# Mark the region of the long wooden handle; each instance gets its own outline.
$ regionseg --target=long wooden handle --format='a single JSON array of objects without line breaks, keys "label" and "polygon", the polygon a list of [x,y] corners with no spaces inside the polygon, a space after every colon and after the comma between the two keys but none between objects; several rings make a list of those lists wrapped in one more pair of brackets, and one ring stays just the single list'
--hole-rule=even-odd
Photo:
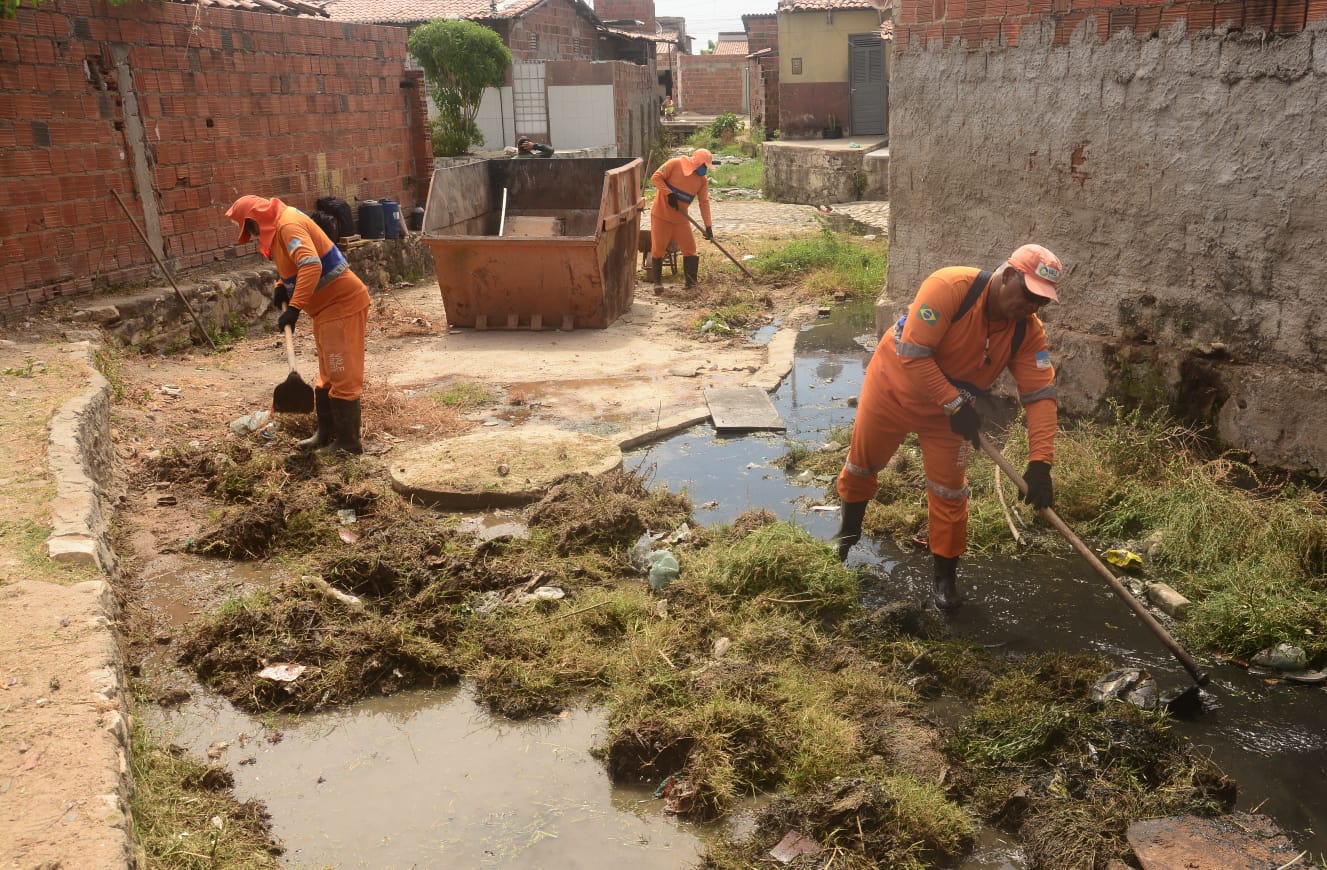
[{"label": "long wooden handle", "polygon": [[[711,238],[709,241],[713,244],[745,274],[748,279],[755,280],[752,274],[718,242]],[[693,226],[704,232],[704,227],[700,224],[689,214],[686,216]]]},{"label": "long wooden handle", "polygon": [[[1202,671],[1196,662],[1143,605],[1124,586],[1114,575],[1051,508],[1043,508],[1039,512],[1102,577],[1116,594],[1125,602],[1185,668],[1199,686],[1206,686],[1210,680],[1209,675]],[[1025,495],[1029,487],[1026,482],[985,434],[981,433],[979,437],[983,449],[1000,468],[1018,487]]]},{"label": "long wooden handle", "polygon": [[296,360],[293,342],[293,327],[288,325],[283,330],[288,360],[291,371],[296,371]]}]

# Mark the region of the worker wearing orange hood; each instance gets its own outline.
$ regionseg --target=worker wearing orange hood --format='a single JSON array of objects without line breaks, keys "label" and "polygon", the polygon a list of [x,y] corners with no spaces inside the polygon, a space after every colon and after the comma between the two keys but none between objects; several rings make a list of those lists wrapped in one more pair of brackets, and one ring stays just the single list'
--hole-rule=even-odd
[{"label": "worker wearing orange hood", "polygon": [[273,261],[280,279],[273,293],[273,306],[282,311],[277,323],[279,329],[294,328],[302,312],[311,316],[319,363],[315,397],[317,432],[297,444],[302,449],[320,449],[361,454],[361,397],[364,375],[365,338],[369,298],[365,284],[352,272],[343,254],[309,216],[275,198],[247,195],[238,199],[226,212],[226,217],[241,227],[237,245],[256,239],[261,253]]},{"label": "worker wearing orange hood", "polygon": [[654,173],[651,180],[658,191],[651,209],[651,276],[656,294],[662,292],[662,265],[671,242],[675,242],[682,255],[686,288],[697,284],[699,260],[696,241],[690,226],[688,207],[693,200],[698,201],[706,240],[713,240],[711,209],[708,188],[708,174],[714,165],[711,151],[701,148],[688,155],[678,156],[663,163]]}]

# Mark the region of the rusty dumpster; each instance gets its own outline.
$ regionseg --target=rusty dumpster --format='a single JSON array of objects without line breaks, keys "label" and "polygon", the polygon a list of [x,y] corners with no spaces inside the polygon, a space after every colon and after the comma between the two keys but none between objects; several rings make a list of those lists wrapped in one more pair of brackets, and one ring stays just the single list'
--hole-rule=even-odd
[{"label": "rusty dumpster", "polygon": [[431,251],[449,325],[482,329],[545,329],[606,328],[631,307],[634,295],[635,259],[640,219],[642,161],[636,157],[473,160],[437,168],[431,181],[424,217],[424,238]]}]

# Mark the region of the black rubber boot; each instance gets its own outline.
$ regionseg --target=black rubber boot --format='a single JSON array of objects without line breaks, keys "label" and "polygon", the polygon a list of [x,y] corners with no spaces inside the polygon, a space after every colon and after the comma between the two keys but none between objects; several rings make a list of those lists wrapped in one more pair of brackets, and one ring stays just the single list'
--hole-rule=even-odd
[{"label": "black rubber boot", "polygon": [[297,448],[301,450],[311,450],[325,446],[333,441],[334,429],[330,400],[329,388],[315,388],[315,408],[317,419],[317,430],[311,437],[297,441]]},{"label": "black rubber boot", "polygon": [[664,290],[662,280],[663,258],[652,258],[650,275],[653,285],[653,289],[656,294],[661,294]]},{"label": "black rubber boot", "polygon": [[690,288],[696,286],[698,279],[698,274],[699,256],[683,256],[683,266],[685,281],[685,287]]},{"label": "black rubber boot", "polygon": [[951,611],[957,609],[964,600],[957,590],[956,575],[959,557],[944,557],[933,554],[935,570],[935,576],[933,592],[933,602],[938,609],[945,611]]},{"label": "black rubber boot", "polygon": [[361,417],[360,399],[348,400],[330,398],[334,428],[334,440],[321,450],[325,452],[341,452],[360,455],[363,451],[360,437]]},{"label": "black rubber boot", "polygon": [[840,562],[845,562],[850,549],[860,540],[863,521],[868,501],[859,502],[845,502],[842,507],[841,525],[835,536],[838,558]]}]

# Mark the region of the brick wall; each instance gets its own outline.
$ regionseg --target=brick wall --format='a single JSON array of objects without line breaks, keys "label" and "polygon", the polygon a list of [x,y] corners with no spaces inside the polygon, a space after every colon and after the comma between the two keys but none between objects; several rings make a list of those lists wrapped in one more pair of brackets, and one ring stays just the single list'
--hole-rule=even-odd
[{"label": "brick wall", "polygon": [[255,251],[252,244],[236,249],[234,227],[223,218],[226,207],[244,193],[275,195],[309,211],[318,195],[399,199],[406,208],[423,198],[417,179],[431,175],[418,87],[404,87],[406,51],[404,29],[347,25],[315,19],[167,3],[108,4],[99,0],[62,0],[0,21],[0,298],[0,314],[51,299],[144,280],[152,270],[152,258],[110,193],[115,188],[170,267],[176,271]]},{"label": "brick wall", "polygon": [[753,53],[768,48],[778,51],[778,22],[776,13],[762,15],[746,15],[742,16],[748,44],[748,52]]},{"label": "brick wall", "polygon": [[744,80],[748,75],[747,66],[752,64],[745,57],[716,55],[676,55],[678,66],[675,75],[675,97],[679,110],[704,114],[744,113]]},{"label": "brick wall", "polygon": [[655,7],[654,0],[596,0],[593,4],[596,15],[602,20],[634,20],[644,22],[639,30],[644,33],[652,33],[656,31]]},{"label": "brick wall", "polygon": [[594,60],[599,36],[590,21],[578,12],[568,0],[549,0],[510,22],[505,36],[514,61],[569,60]]},{"label": "brick wall", "polygon": [[647,157],[652,143],[658,132],[659,119],[655,91],[655,73],[651,67],[622,62],[613,63],[617,151],[618,157]]},{"label": "brick wall", "polygon": [[1327,0],[1244,0],[1176,2],[1169,0],[937,0],[905,0],[899,4],[895,22],[898,51],[921,45],[948,45],[957,39],[971,49],[1000,38],[1006,45],[1017,45],[1024,28],[1050,28],[1052,44],[1067,45],[1073,32],[1089,20],[1098,41],[1127,30],[1140,37],[1152,37],[1180,22],[1184,32],[1195,33],[1217,29],[1254,30],[1283,35],[1298,33],[1310,23],[1327,18]]},{"label": "brick wall", "polygon": [[752,117],[759,116],[767,130],[779,130],[779,86],[778,21],[776,13],[745,15],[741,17],[746,31],[749,52],[753,53],[766,49],[773,49],[771,53],[751,60],[759,66],[761,75],[760,101],[761,107],[758,112],[755,107],[756,91],[752,90],[753,98]]}]

